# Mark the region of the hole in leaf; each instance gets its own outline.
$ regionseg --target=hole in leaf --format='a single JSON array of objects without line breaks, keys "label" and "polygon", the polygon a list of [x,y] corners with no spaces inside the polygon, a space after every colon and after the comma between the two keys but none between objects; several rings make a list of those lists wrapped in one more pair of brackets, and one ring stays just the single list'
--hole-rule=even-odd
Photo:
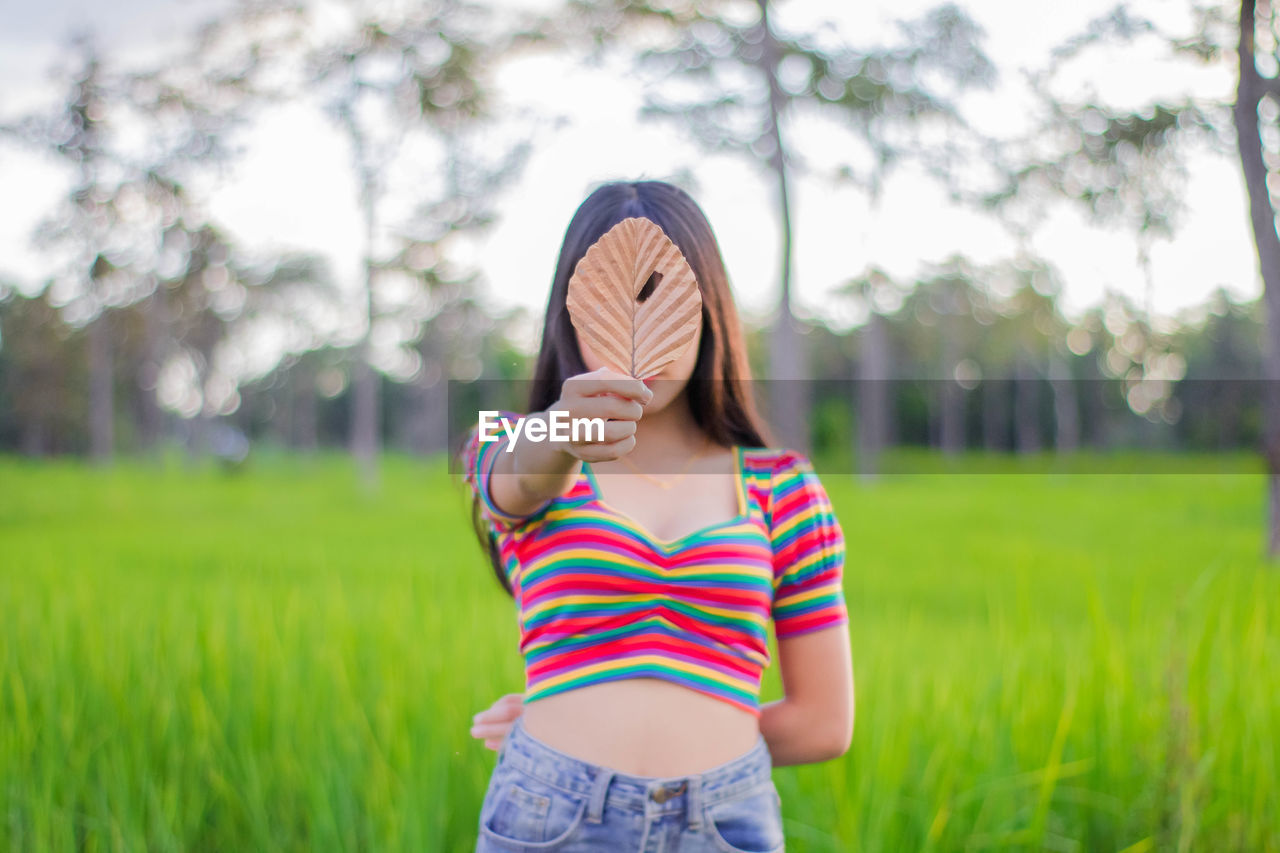
[{"label": "hole in leaf", "polygon": [[648,279],[637,295],[637,302],[644,303],[652,294],[663,277],[662,274],[654,270]]}]

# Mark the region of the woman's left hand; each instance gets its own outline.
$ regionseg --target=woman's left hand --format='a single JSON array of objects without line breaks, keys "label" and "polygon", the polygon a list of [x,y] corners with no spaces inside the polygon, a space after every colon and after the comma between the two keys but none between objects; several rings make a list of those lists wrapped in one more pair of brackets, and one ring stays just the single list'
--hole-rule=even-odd
[{"label": "woman's left hand", "polygon": [[523,693],[511,693],[501,697],[489,708],[474,715],[470,732],[473,737],[484,739],[484,746],[496,751],[500,748],[515,720],[522,712]]}]

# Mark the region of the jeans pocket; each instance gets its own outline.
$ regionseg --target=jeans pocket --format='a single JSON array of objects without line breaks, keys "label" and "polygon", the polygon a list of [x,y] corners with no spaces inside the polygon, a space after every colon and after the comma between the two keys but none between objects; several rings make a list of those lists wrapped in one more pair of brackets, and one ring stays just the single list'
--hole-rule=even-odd
[{"label": "jeans pocket", "polygon": [[512,769],[503,771],[495,778],[492,794],[481,815],[480,834],[500,849],[515,851],[544,851],[551,850],[569,841],[581,827],[586,814],[587,796],[568,792],[521,771]]},{"label": "jeans pocket", "polygon": [[771,779],[732,798],[709,805],[706,810],[709,835],[716,847],[728,853],[782,853],[785,843],[781,819],[781,801],[774,784]]}]

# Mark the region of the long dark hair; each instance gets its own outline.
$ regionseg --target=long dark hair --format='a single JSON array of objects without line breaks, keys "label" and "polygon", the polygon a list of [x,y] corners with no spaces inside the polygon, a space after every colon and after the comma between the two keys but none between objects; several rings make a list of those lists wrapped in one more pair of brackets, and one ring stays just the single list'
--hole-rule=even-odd
[{"label": "long dark hair", "polygon": [[[565,234],[549,296],[541,343],[526,411],[544,411],[558,400],[565,379],[587,371],[566,305],[569,279],[589,247],[618,222],[630,217],[644,217],[657,224],[681,251],[696,277],[702,299],[702,331],[696,363],[686,389],[694,420],[712,442],[724,446],[767,446],[770,434],[757,412],[749,389],[750,373],[744,337],[719,247],[707,218],[695,201],[682,189],[662,181],[610,182],[595,189],[576,211]],[[473,500],[472,521],[500,583],[509,594],[514,594],[501,564],[494,536],[482,517],[478,498]]]}]

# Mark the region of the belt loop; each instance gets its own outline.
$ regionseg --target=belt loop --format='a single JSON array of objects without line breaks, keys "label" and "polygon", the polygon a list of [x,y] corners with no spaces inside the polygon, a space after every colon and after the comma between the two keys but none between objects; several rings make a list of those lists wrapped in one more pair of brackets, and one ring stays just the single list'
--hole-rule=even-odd
[{"label": "belt loop", "polygon": [[602,822],[603,809],[609,785],[615,773],[612,769],[602,766],[599,771],[593,783],[593,787],[588,806],[586,820],[598,824]]},{"label": "belt loop", "polygon": [[498,751],[499,762],[505,759],[508,746],[516,732],[520,726],[520,721],[518,716],[512,721],[512,725],[508,730],[507,734],[505,735]]},{"label": "belt loop", "polygon": [[694,775],[688,778],[688,792],[686,805],[688,828],[697,832],[701,826],[702,810],[701,793],[702,775]]},{"label": "belt loop", "polygon": [[514,739],[523,739],[525,736],[521,716],[518,715],[513,719],[512,724],[503,740],[500,752],[501,756],[505,758],[510,745]]}]

